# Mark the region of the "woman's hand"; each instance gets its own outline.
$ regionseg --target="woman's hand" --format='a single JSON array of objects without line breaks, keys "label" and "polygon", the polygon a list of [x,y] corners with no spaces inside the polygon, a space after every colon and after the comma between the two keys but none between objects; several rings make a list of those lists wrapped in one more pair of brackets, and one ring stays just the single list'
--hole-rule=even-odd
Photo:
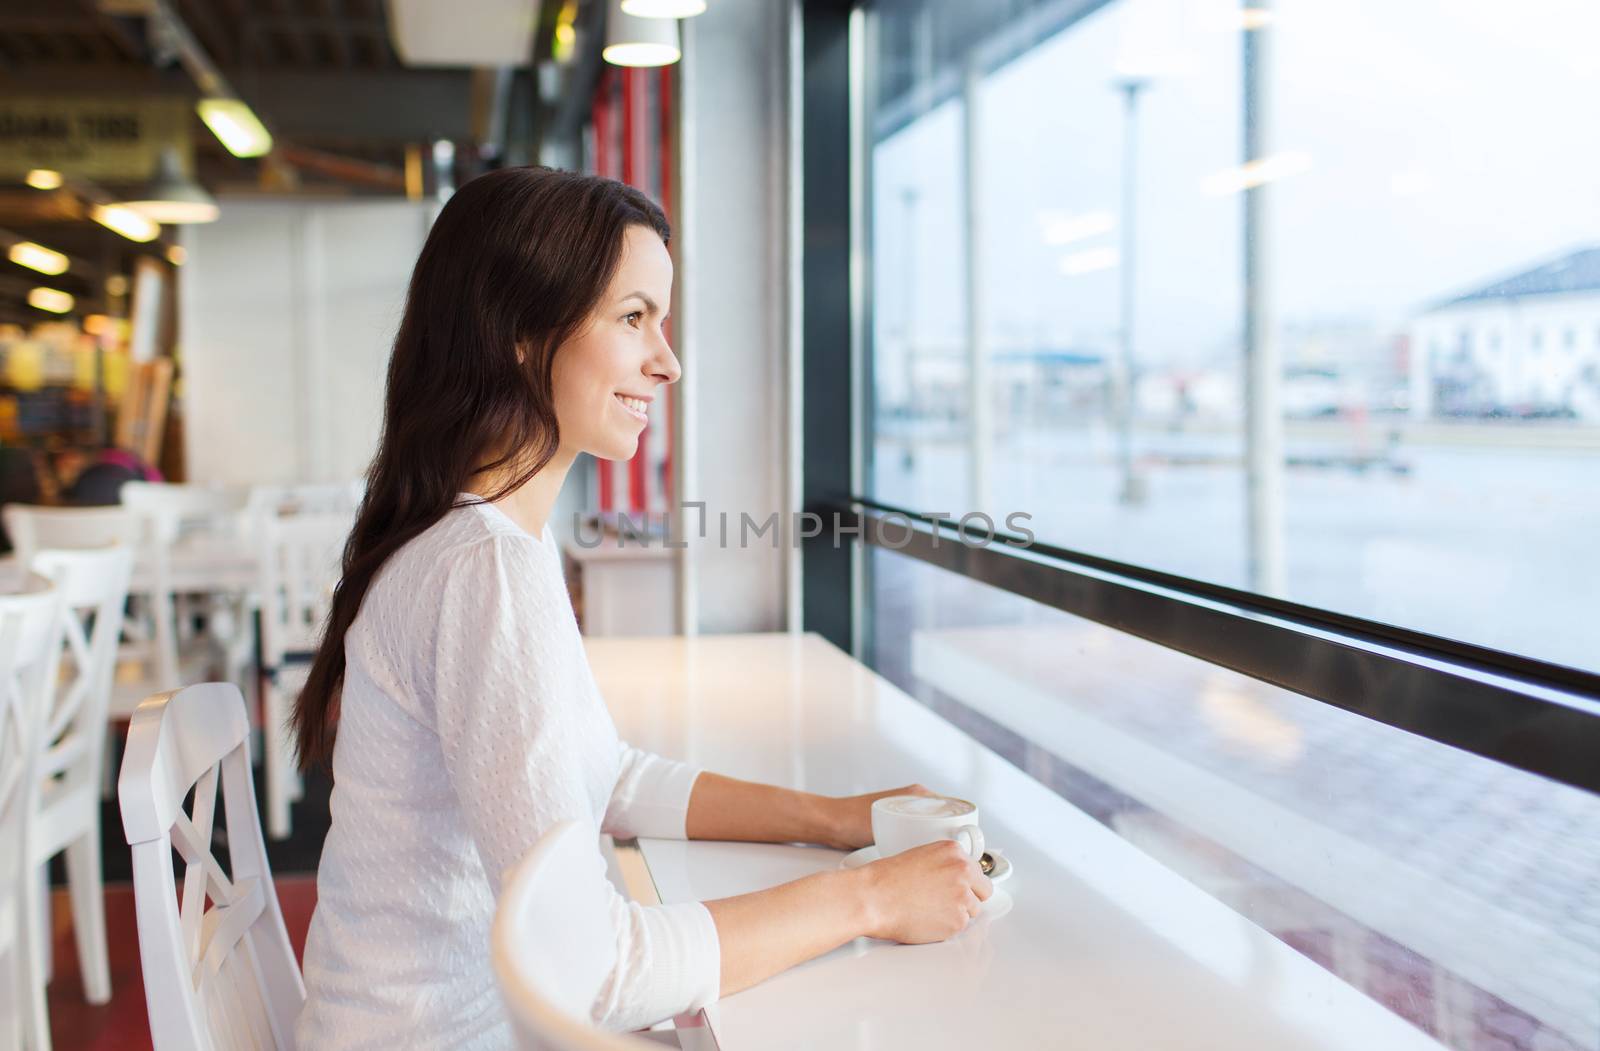
[{"label": "woman's hand", "polygon": [[827,797],[824,802],[826,816],[823,838],[819,839],[820,844],[840,849],[855,849],[872,844],[871,811],[872,802],[880,798],[898,795],[916,795],[929,796],[937,794],[919,784],[912,784],[903,787],[850,797]]},{"label": "woman's hand", "polygon": [[869,936],[906,943],[924,943],[943,940],[963,930],[993,892],[992,882],[977,865],[956,842],[941,839],[874,862],[856,870],[864,881],[867,916],[866,932]]}]

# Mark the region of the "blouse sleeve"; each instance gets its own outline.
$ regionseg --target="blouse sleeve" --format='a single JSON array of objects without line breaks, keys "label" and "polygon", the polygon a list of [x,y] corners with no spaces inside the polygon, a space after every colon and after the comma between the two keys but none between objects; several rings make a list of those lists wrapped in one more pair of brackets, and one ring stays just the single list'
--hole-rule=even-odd
[{"label": "blouse sleeve", "polygon": [[657,838],[686,839],[686,815],[693,786],[702,769],[698,766],[671,759],[619,742],[619,773],[601,829],[620,838],[648,837]]},{"label": "blouse sleeve", "polygon": [[[555,694],[550,673],[565,657],[556,647],[560,595],[542,586],[535,540],[497,536],[460,548],[446,567],[435,647],[434,714],[446,770],[495,897],[499,897],[505,874],[550,827],[565,819],[594,823],[583,788],[586,773],[573,719],[563,717],[572,702]],[[592,1009],[594,1023],[610,1029],[635,1029],[714,1001],[720,988],[720,948],[712,917],[701,902],[646,906],[624,899],[605,878],[603,861],[595,876],[605,884],[616,944],[615,964]]]}]

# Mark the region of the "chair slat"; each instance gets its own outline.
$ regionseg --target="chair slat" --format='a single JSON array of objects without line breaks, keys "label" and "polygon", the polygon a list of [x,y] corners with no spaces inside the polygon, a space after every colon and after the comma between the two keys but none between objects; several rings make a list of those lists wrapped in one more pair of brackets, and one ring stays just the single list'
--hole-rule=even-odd
[{"label": "chair slat", "polygon": [[215,973],[220,971],[250,927],[261,915],[264,905],[259,881],[252,879],[244,882],[238,895],[228,904],[215,906],[207,912],[208,930],[195,965],[196,978],[202,972]]},{"label": "chair slat", "polygon": [[187,863],[203,876],[204,894],[218,905],[232,904],[238,892],[208,847],[208,840],[202,840],[187,819],[180,818],[174,825],[173,846]]}]

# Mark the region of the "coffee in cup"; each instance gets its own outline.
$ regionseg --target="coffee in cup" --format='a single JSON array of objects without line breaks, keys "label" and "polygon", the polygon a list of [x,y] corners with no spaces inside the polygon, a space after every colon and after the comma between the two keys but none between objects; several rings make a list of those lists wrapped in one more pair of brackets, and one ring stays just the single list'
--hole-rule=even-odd
[{"label": "coffee in cup", "polygon": [[880,857],[887,857],[924,844],[944,839],[956,840],[974,861],[981,859],[984,849],[984,839],[979,824],[979,811],[976,805],[965,800],[939,796],[900,795],[880,798],[872,803],[871,820],[874,842]]}]

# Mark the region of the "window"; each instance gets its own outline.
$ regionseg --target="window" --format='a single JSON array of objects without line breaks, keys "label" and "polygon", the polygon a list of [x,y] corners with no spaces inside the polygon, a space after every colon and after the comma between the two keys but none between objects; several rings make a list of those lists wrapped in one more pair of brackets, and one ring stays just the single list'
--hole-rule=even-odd
[{"label": "window", "polygon": [[1514,1051],[1591,1047],[1600,1039],[1600,913],[1593,908],[1592,874],[1600,868],[1600,797],[1524,774],[1009,594],[884,548],[871,550],[876,626],[872,663],[881,673],[1085,811],[1290,945],[1451,1048]]},{"label": "window", "polygon": [[[975,0],[872,3],[869,100],[871,497],[924,511],[1028,512],[1034,533],[1051,544],[1583,668],[1600,667],[1592,582],[1600,575],[1600,488],[1586,482],[1600,470],[1600,396],[1533,370],[1552,317],[1600,269],[1600,222],[1589,176],[1600,162],[1600,98],[1586,79],[1600,6],[1551,0],[1539,18],[1507,18],[1505,7],[1396,0],[1275,0],[1269,15],[1247,18],[1224,0]],[[1272,113],[1271,138],[1246,144],[1241,116],[1253,98]],[[1252,435],[1245,390],[1270,399],[1272,425]],[[1528,334],[1479,357],[1472,347],[1520,324]],[[1248,294],[1247,270],[1271,288],[1260,304]],[[1525,543],[1533,507],[1549,542]],[[1247,45],[1255,33],[1272,45],[1265,57]],[[1540,415],[1563,424],[1529,430]],[[1247,387],[1253,361],[1264,382]]]},{"label": "window", "polygon": [[[1600,915],[1586,915],[1600,834],[1600,675],[1540,662],[1600,665],[1590,613],[1597,432],[1585,391],[1531,359],[1530,331],[1569,323],[1572,289],[1600,271],[1598,218],[1580,171],[1597,145],[1571,127],[1600,127],[1600,103],[1583,89],[1581,34],[1600,27],[1600,13],[1557,0],[1565,65],[1550,64],[1550,28],[1409,0],[1275,0],[1270,12],[1242,11],[1229,0],[862,0],[861,81],[843,76],[835,37],[807,37],[806,240],[806,375],[809,405],[827,403],[841,373],[860,385],[863,433],[808,415],[806,492],[826,506],[845,478],[866,525],[894,504],[946,518],[1026,512],[1043,550],[963,551],[951,526],[919,522],[908,550],[879,538],[856,563],[821,545],[805,555],[807,625],[847,636],[880,672],[1150,853],[1448,1045],[1526,1051],[1600,1043]],[[855,82],[865,220],[842,239],[839,82]],[[1525,185],[1530,157],[1555,176],[1535,194]],[[1274,115],[1271,141],[1247,129],[1258,105]],[[862,585],[866,609],[822,599]],[[841,339],[838,302],[863,309]],[[803,8],[836,29],[836,5]]]}]

